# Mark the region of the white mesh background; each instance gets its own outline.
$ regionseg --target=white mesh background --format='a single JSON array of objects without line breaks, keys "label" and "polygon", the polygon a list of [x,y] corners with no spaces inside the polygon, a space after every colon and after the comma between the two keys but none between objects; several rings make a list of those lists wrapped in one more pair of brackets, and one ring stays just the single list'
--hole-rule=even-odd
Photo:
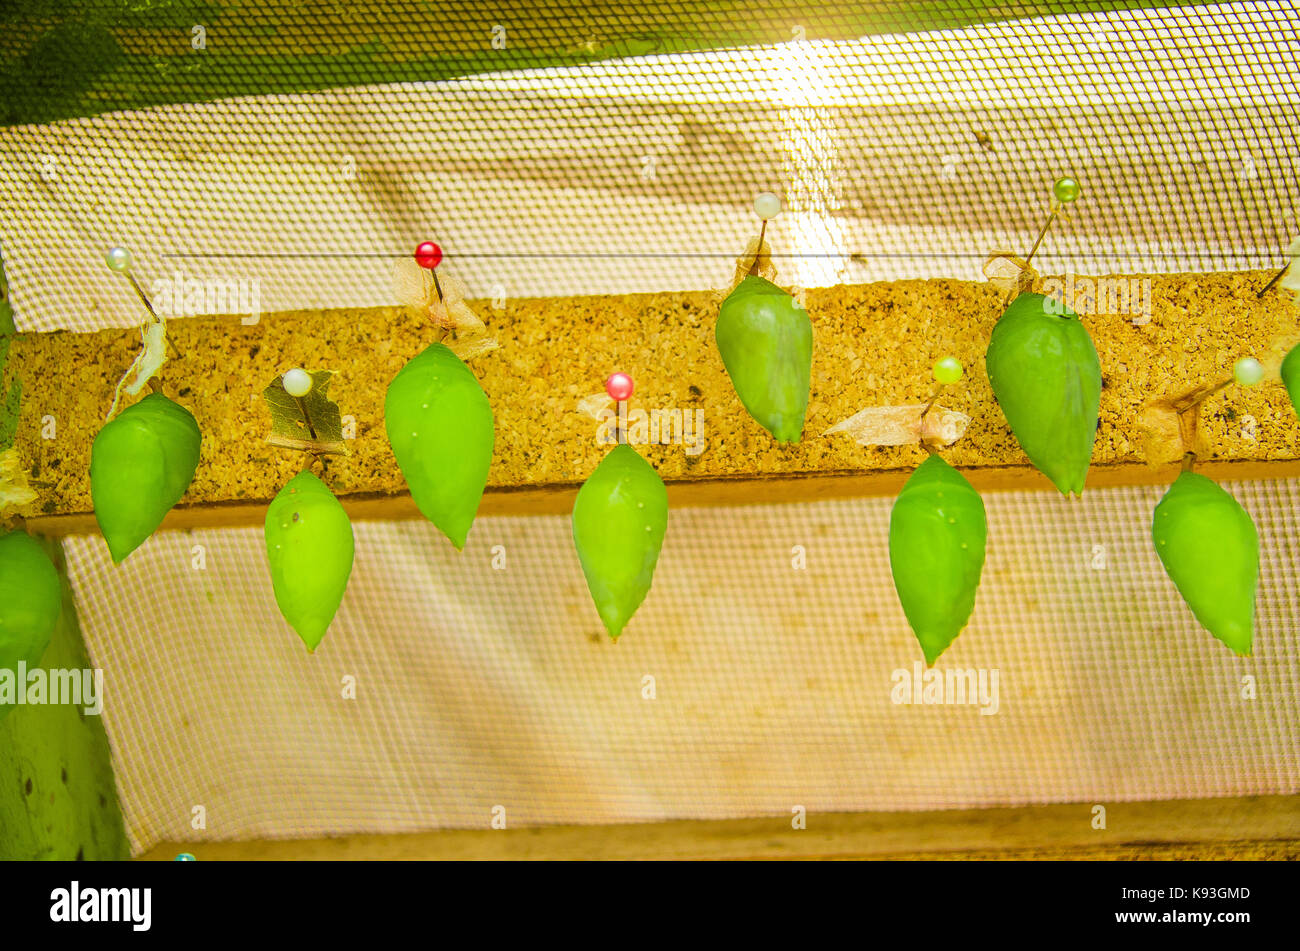
[{"label": "white mesh background", "polygon": [[[673,511],[652,594],[616,645],[599,628],[563,517],[482,517],[460,556],[424,522],[356,523],[357,561],[342,609],[317,654],[311,657],[276,612],[259,529],[160,533],[116,570],[100,538],[69,538],[65,544],[89,653],[106,674],[105,716],[131,842],[138,852],[163,839],[282,837],[488,826],[493,805],[504,805],[511,825],[787,815],[795,803],[813,810],[911,810],[1074,801],[1091,802],[1300,792],[1300,649],[1295,592],[1300,585],[1300,481],[1228,484],[1257,521],[1263,552],[1255,657],[1241,660],[1197,625],[1164,575],[1150,544],[1149,524],[1159,487],[1097,490],[1074,504],[1047,493],[988,494],[989,557],[973,621],[936,666],[1000,670],[1000,712],[983,716],[973,706],[893,705],[891,673],[921,658],[892,589],[887,554],[888,499]],[[208,830],[190,830],[193,805],[206,806]],[[344,674],[357,677],[357,700],[340,697]],[[1257,679],[1258,699],[1242,699],[1241,677]],[[807,570],[792,569],[793,545],[807,550]],[[641,698],[645,675],[656,678],[656,700]],[[492,568],[492,548],[504,546],[505,569]],[[207,567],[192,568],[196,544]]]},{"label": "white mesh background", "polygon": [[[1277,264],[1295,229],[1300,7],[1291,1],[1073,13],[938,31],[819,41],[817,8],[799,21],[809,40],[767,47],[639,56],[570,67],[175,105],[0,130],[0,237],[20,329],[89,329],[137,324],[144,316],[129,286],[103,268],[102,254],[112,244],[132,248],[144,287],[181,271],[189,278],[261,281],[261,310],[392,304],[391,264],[429,236],[444,244],[446,264],[480,298],[697,289],[723,285],[756,223],[749,202],[760,189],[782,193],[787,207],[770,232],[783,280],[805,286],[917,277],[980,278],[980,264],[994,247],[1026,251],[1044,216],[1050,182],[1068,172],[1084,182],[1085,195],[1036,258],[1043,272],[1139,273],[1260,268]],[[587,39],[580,26],[556,18],[554,29],[579,45]],[[977,6],[953,0],[953,12]]]},{"label": "white mesh background", "polygon": [[[886,547],[889,499],[674,511],[652,594],[617,646],[600,630],[562,517],[481,518],[460,556],[426,523],[357,523],[357,561],[343,609],[316,656],[309,656],[275,610],[259,529],[161,533],[116,569],[99,537],[65,541],[88,648],[107,678],[106,721],[133,849],[166,839],[276,837],[487,826],[492,805],[505,805],[511,825],[788,815],[790,810],[887,810],[1300,792],[1298,482],[1230,485],[1255,517],[1264,546],[1255,658],[1243,661],[1199,628],[1163,574],[1148,537],[1157,488],[1092,491],[1078,504],[1047,494],[989,494],[989,557],[973,622],[938,665],[1001,671],[1001,712],[890,703],[891,673],[921,657],[892,591]],[[443,243],[447,267],[480,299],[722,287],[756,224],[749,202],[759,189],[781,193],[787,210],[768,229],[783,282],[814,286],[897,278],[976,278],[994,247],[1026,251],[1042,221],[1051,180],[1073,173],[1086,190],[1034,259],[1042,272],[1127,273],[1232,270],[1276,265],[1295,232],[1300,2],[1257,2],[1066,14],[947,30],[819,41],[816,5],[802,18],[810,43],[642,56],[572,67],[175,105],[0,129],[0,245],[19,330],[85,330],[138,324],[144,315],[129,285],[103,268],[106,247],[128,245],[143,286],[171,277],[260,280],[262,310],[393,304],[392,263],[426,237]],[[401,29],[386,38],[397,53],[441,40]],[[553,40],[585,42],[583,24],[556,16]],[[329,35],[342,48],[371,40],[365,22]],[[806,546],[808,570],[791,570],[791,546]],[[357,677],[358,700],[340,699],[342,676]],[[190,829],[191,807],[206,806],[208,830]],[[1258,679],[1258,699],[1241,699],[1243,675]],[[641,699],[643,676],[656,677],[657,700]],[[469,5],[446,3],[448,17],[474,17]],[[506,569],[491,568],[493,545],[505,546]]]}]

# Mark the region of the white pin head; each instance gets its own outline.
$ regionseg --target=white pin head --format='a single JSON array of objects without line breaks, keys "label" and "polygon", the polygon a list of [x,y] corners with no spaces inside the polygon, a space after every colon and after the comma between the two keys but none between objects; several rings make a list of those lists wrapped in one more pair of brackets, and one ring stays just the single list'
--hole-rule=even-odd
[{"label": "white pin head", "polygon": [[300,398],[307,395],[312,390],[313,382],[309,374],[301,368],[294,368],[285,373],[282,380],[284,388],[289,395]]},{"label": "white pin head", "polygon": [[126,273],[130,271],[132,263],[132,256],[128,249],[121,247],[113,247],[106,253],[105,260],[108,267],[115,272],[120,273]]},{"label": "white pin head", "polygon": [[1243,386],[1250,387],[1256,385],[1262,380],[1264,373],[1261,363],[1254,358],[1247,357],[1238,360],[1234,365],[1233,375],[1236,382]]},{"label": "white pin head", "polygon": [[781,211],[781,202],[779,197],[773,193],[765,192],[760,194],[755,198],[754,205],[755,212],[762,220],[767,221],[777,217]]}]

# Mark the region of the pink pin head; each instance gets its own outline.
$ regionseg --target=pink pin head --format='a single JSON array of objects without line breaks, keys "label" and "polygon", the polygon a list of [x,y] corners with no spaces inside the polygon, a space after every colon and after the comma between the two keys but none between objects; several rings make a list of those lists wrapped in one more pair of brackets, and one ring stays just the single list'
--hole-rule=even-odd
[{"label": "pink pin head", "polygon": [[442,252],[439,245],[431,241],[425,241],[417,245],[413,256],[420,267],[431,270],[437,267],[442,259]]},{"label": "pink pin head", "polygon": [[609,376],[605,383],[606,392],[611,398],[617,401],[624,401],[629,399],[633,393],[634,387],[632,378],[628,374],[617,372]]}]

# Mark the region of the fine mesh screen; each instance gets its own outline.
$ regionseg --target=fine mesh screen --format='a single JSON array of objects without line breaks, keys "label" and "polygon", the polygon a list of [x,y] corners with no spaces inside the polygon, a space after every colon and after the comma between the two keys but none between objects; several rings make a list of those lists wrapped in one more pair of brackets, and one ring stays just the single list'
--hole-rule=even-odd
[{"label": "fine mesh screen", "polygon": [[[1084,182],[1086,199],[1058,226],[1038,257],[1042,270],[1099,273],[1237,270],[1272,265],[1289,242],[1294,216],[1300,11],[1290,2],[1113,10],[1116,4],[1079,4],[1080,13],[1030,17],[1041,4],[1005,4],[1003,15],[1024,17],[991,23],[970,23],[990,14],[981,4],[870,4],[880,22],[896,26],[965,23],[953,28],[859,35],[818,10],[730,11],[725,30],[707,16],[707,10],[664,3],[674,27],[656,26],[650,52],[573,65],[501,71],[530,61],[527,49],[586,50],[596,27],[550,18],[510,34],[510,21],[483,12],[420,34],[420,49],[448,55],[474,50],[474,66],[494,72],[428,82],[349,84],[377,74],[340,65],[317,76],[303,60],[296,85],[333,88],[166,105],[0,129],[0,234],[20,329],[91,329],[140,322],[140,307],[128,286],[102,268],[102,251],[113,244],[132,248],[145,287],[176,275],[207,281],[257,281],[260,310],[392,303],[392,263],[429,236],[443,243],[446,267],[467,282],[472,297],[575,295],[721,287],[756,223],[749,202],[760,189],[783,195],[787,212],[772,225],[773,250],[785,281],[811,287],[901,277],[978,277],[985,255],[1000,246],[1025,252],[1043,220],[1050,183],[1063,173]],[[315,25],[339,46],[411,41],[391,18]],[[265,39],[242,38],[251,61],[243,90],[291,84],[293,62],[258,71],[256,56],[268,56]],[[197,73],[224,67],[238,41],[213,27],[208,48],[178,59]],[[756,46],[679,51],[727,35],[740,22],[787,40]],[[185,89],[160,68],[133,78],[137,98]],[[12,81],[16,115],[40,114],[32,85]],[[606,24],[602,49],[640,35],[636,24]],[[308,27],[293,19],[279,25],[283,50]],[[224,312],[248,313],[249,302],[217,301]],[[490,31],[507,27],[504,50],[493,51]]]},{"label": "fine mesh screen", "polygon": [[[935,669],[998,670],[996,703],[896,705],[894,672],[921,658],[894,593],[887,561],[889,499],[673,511],[652,592],[619,642],[611,645],[590,602],[564,516],[481,518],[460,556],[426,522],[356,523],[357,560],[341,610],[318,652],[310,657],[275,609],[259,528],[159,534],[116,570],[101,538],[70,538],[65,545],[90,657],[105,673],[105,717],[131,841],[138,852],[162,840],[272,838],[454,827],[486,828],[500,804],[510,825],[789,815],[794,804],[812,811],[894,810],[1300,792],[1300,612],[1294,594],[1300,584],[1300,482],[1226,483],[1256,520],[1263,550],[1254,658],[1238,658],[1196,624],[1152,552],[1149,526],[1159,487],[1091,491],[1076,504],[1042,492],[987,495],[990,544],[975,615]],[[195,804],[206,807],[206,831],[189,825]],[[345,675],[356,678],[356,700],[343,699]],[[795,568],[795,545],[806,551],[806,569]]]},{"label": "fine mesh screen", "polygon": [[[0,10],[0,249],[19,331],[136,326],[145,316],[129,285],[102,266],[108,246],[129,246],[144,289],[180,276],[240,290],[204,303],[205,314],[394,304],[393,264],[426,237],[442,243],[446,267],[480,299],[721,288],[754,230],[753,194],[773,190],[785,206],[768,231],[782,282],[809,286],[931,276],[977,279],[991,249],[1027,250],[1044,220],[1051,181],[1070,173],[1085,189],[1034,260],[1044,273],[1224,271],[1276,266],[1295,232],[1300,4],[1002,3],[745,4],[655,3],[565,7],[468,3],[164,5],[165,15],[97,2],[71,27],[59,5],[30,0]],[[339,619],[311,657],[276,612],[259,528],[160,533],[117,569],[98,536],[65,541],[87,648],[107,676],[105,718],[133,849],[169,839],[276,837],[487,826],[493,805],[505,806],[511,825],[784,815],[796,804],[818,812],[1300,793],[1297,482],[1229,483],[1259,526],[1263,555],[1255,658],[1239,659],[1196,624],[1152,553],[1148,526],[1159,488],[1093,490],[1078,504],[1045,494],[989,494],[989,558],[973,622],[937,666],[999,673],[996,715],[972,705],[895,705],[893,673],[921,657],[891,587],[886,545],[889,499],[674,511],[651,595],[616,646],[600,631],[563,517],[481,518],[459,557],[425,522],[356,522],[357,561]],[[193,806],[206,807],[207,830],[190,828]],[[344,676],[356,677],[356,700],[342,698]]]}]

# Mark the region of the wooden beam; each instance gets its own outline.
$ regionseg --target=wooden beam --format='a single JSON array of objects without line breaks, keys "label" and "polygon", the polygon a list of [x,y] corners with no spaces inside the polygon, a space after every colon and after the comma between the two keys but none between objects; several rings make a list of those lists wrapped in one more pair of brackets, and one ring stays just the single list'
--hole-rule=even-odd
[{"label": "wooden beam", "polygon": [[[1000,309],[1000,295],[987,284],[935,279],[808,289],[805,296],[816,334],[812,394],[802,443],[781,448],[747,415],[731,388],[711,337],[720,293],[698,292],[516,300],[499,309],[476,302],[502,348],[471,361],[495,409],[498,440],[483,513],[567,512],[576,489],[609,449],[597,440],[598,422],[578,407],[615,368],[631,373],[638,384],[631,408],[693,411],[701,421],[702,450],[694,454],[682,443],[639,446],[668,482],[674,505],[709,505],[893,494],[925,453],[918,447],[868,448],[824,430],[865,407],[924,402],[933,390],[930,367],[938,357],[952,353],[966,365],[966,378],[943,392],[942,404],[973,417],[966,435],[943,454],[983,489],[1047,489],[1047,481],[1029,467],[994,400],[983,369],[983,350]],[[330,392],[356,424],[349,457],[330,459],[327,480],[352,513],[359,518],[404,518],[415,514],[383,431],[383,401],[387,384],[407,361],[435,338],[424,320],[396,308],[275,313],[247,326],[234,316],[174,320],[169,331],[182,356],[162,368],[163,390],[193,411],[205,436],[200,467],[189,492],[166,527],[260,524],[266,503],[303,463],[302,455],[265,444],[270,419],[260,397],[261,389],[292,365],[339,370]],[[1169,482],[1172,468],[1146,465],[1139,411],[1148,403],[1227,376],[1238,356],[1277,360],[1280,342],[1299,340],[1297,307],[1275,293],[1256,299],[1266,273],[1150,276],[1151,320],[1136,326],[1128,315],[1089,314],[1085,318],[1100,353],[1104,385],[1091,486]],[[15,444],[39,497],[23,513],[38,531],[61,534],[94,531],[88,474],[91,443],[111,403],[114,386],[140,348],[137,332],[112,330],[89,334],[23,334],[14,338],[5,376],[23,389]],[[1250,390],[1234,386],[1206,401],[1202,414],[1204,472],[1223,479],[1300,476],[1300,428],[1284,388],[1274,379]]]},{"label": "wooden beam", "polygon": [[1094,829],[1092,803],[932,812],[808,814],[806,830],[793,830],[789,816],[717,821],[677,821],[623,825],[554,826],[500,830],[454,830],[392,835],[363,835],[305,840],[161,843],[139,857],[143,860],[173,860],[179,852],[190,852],[200,860],[370,860],[644,859],[648,860],[978,858],[1082,859],[1115,858],[1300,858],[1300,796],[1275,796],[1151,802],[1106,803],[1106,828]]}]

